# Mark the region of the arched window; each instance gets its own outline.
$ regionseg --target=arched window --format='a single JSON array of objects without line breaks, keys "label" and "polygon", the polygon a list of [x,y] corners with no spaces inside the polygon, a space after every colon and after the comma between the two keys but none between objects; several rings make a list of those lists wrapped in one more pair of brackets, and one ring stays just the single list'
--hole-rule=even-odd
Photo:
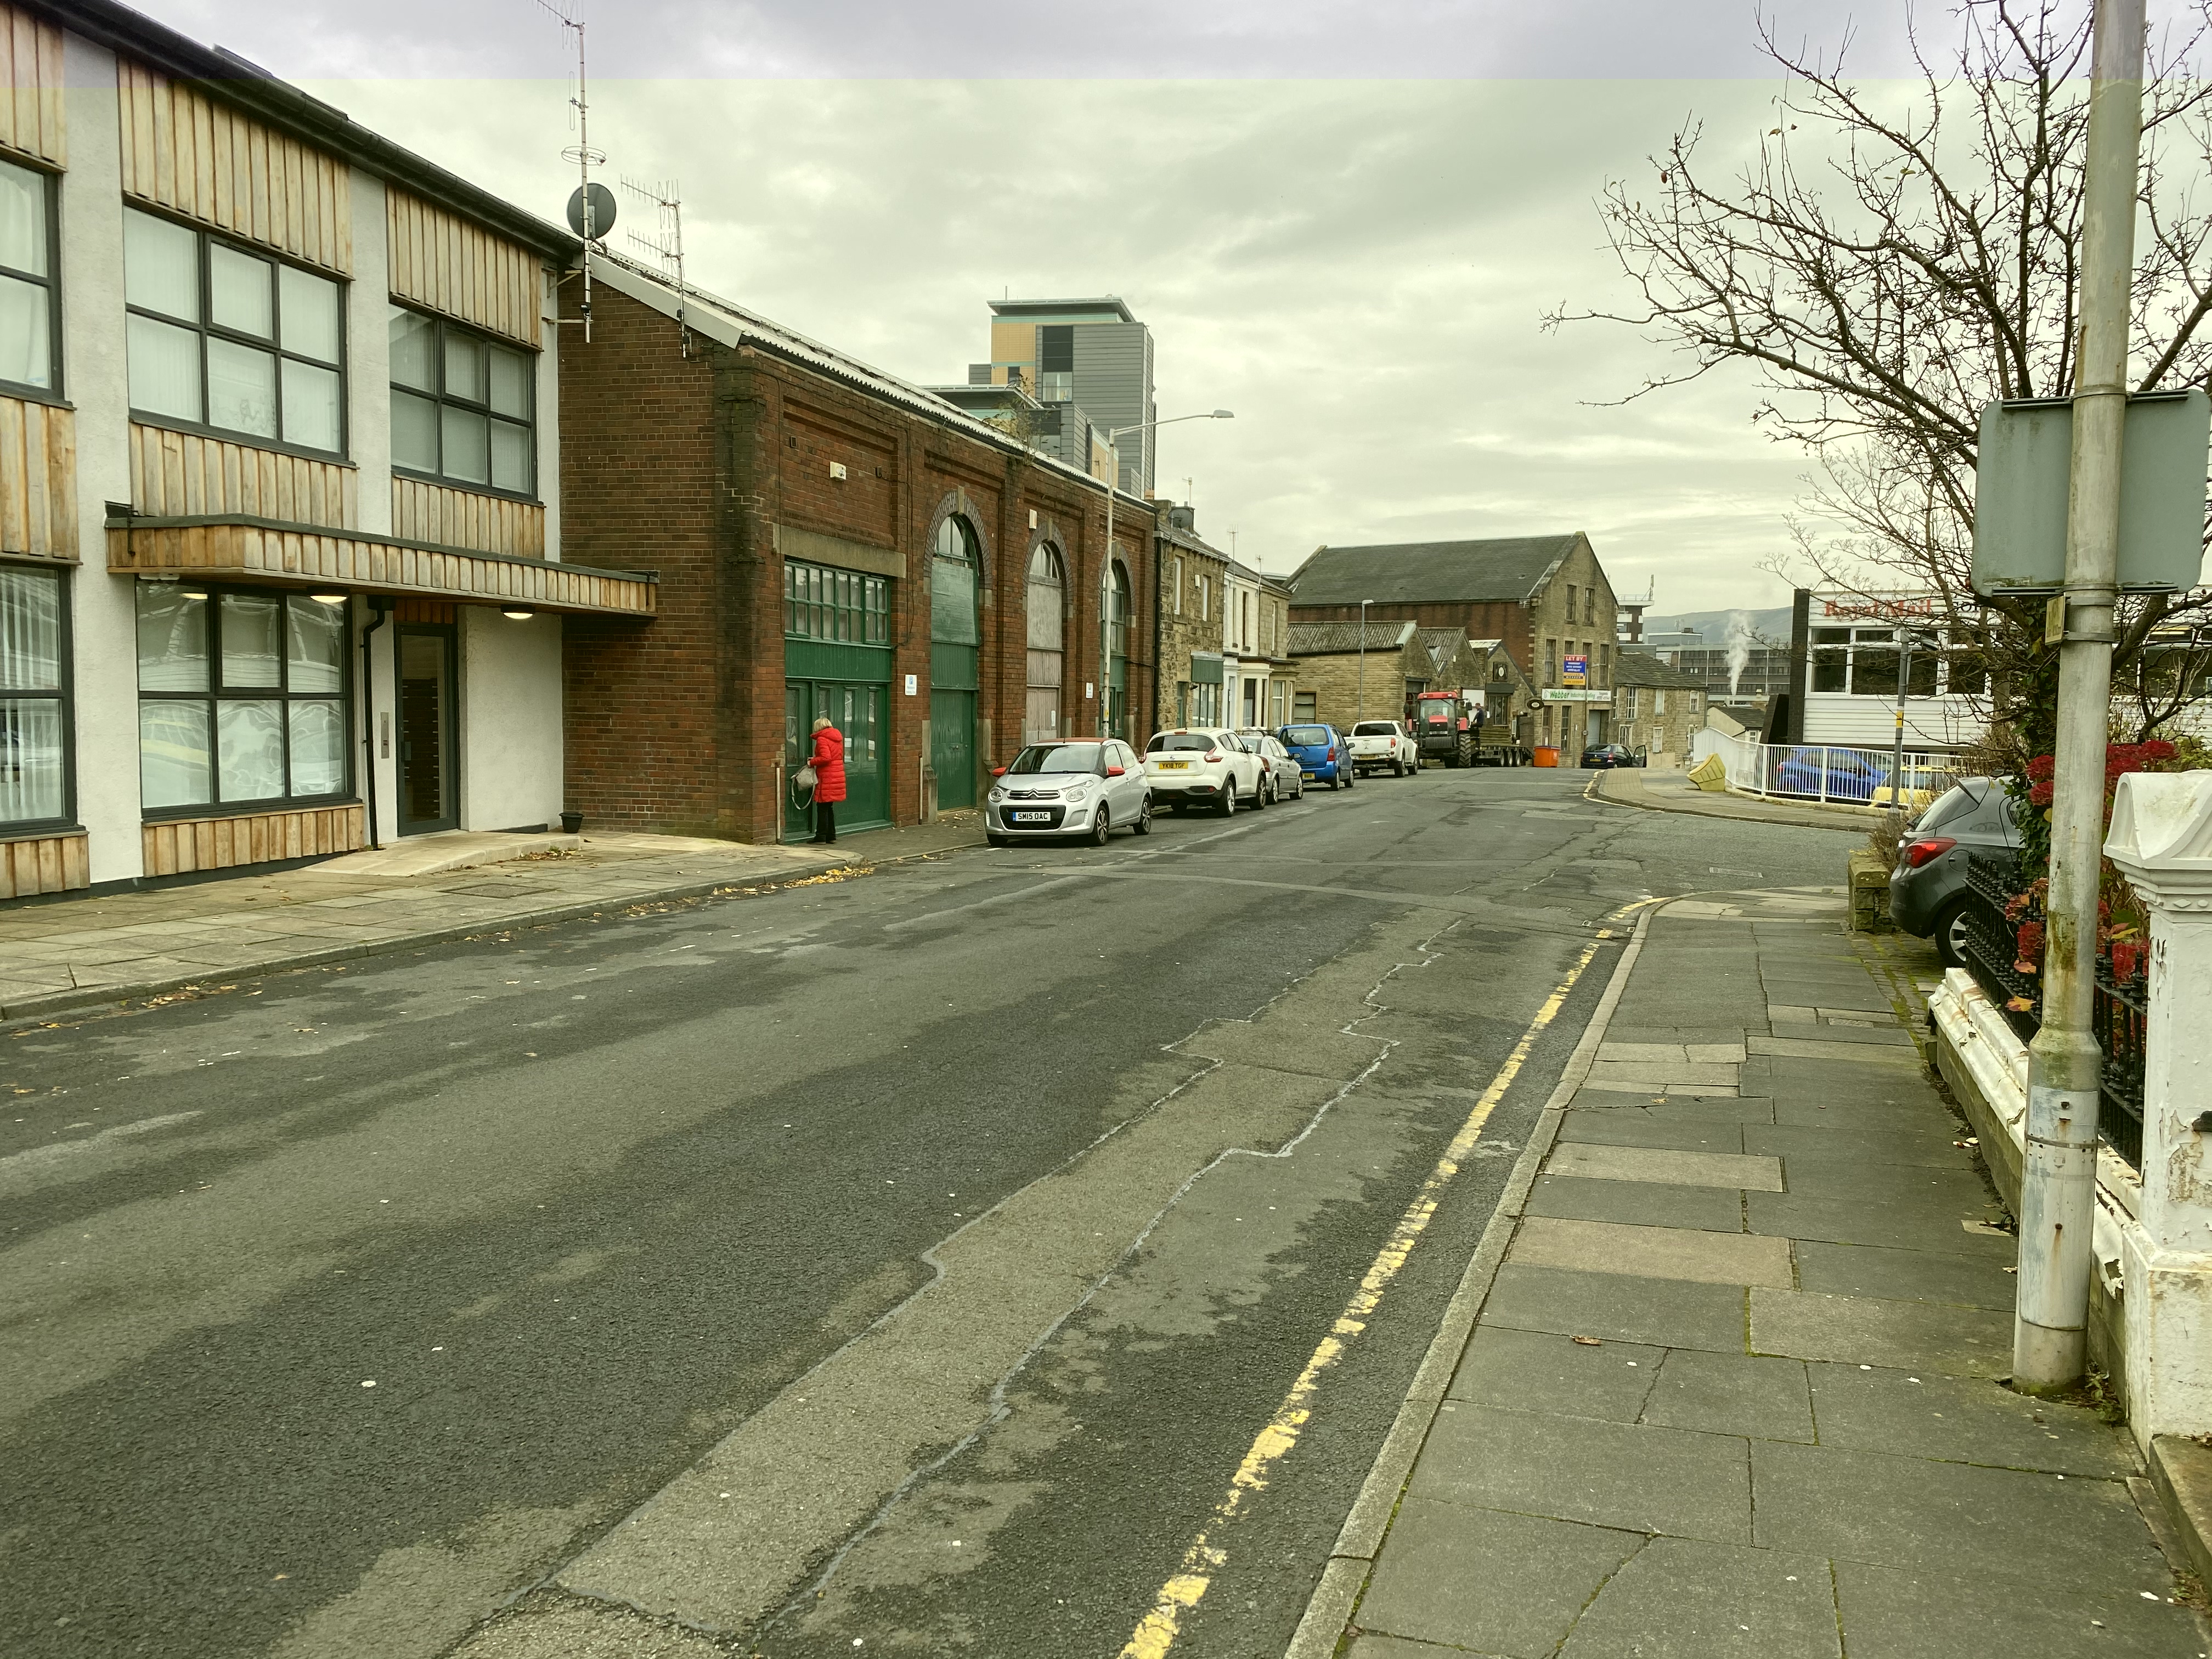
[{"label": "arched window", "polygon": [[933,642],[974,646],[978,642],[976,595],[978,583],[979,547],[976,533],[965,518],[954,514],[945,520],[936,538],[932,563],[931,593],[931,636]]},{"label": "arched window", "polygon": [[1128,636],[1131,610],[1131,583],[1126,566],[1117,558],[1109,564],[1102,607],[1104,623],[1104,654],[1107,668],[1103,711],[1109,734],[1128,739],[1127,680]]},{"label": "arched window", "polygon": [[1063,668],[1064,568],[1059,552],[1051,544],[1042,544],[1031,555],[1027,576],[1026,611],[1027,644],[1027,696],[1024,740],[1030,742],[1053,740],[1061,737],[1060,702]]},{"label": "arched window", "polygon": [[969,520],[953,514],[941,526],[933,549],[929,592],[931,621],[929,763],[937,783],[937,803],[940,810],[975,805],[979,623],[977,600],[980,540]]}]

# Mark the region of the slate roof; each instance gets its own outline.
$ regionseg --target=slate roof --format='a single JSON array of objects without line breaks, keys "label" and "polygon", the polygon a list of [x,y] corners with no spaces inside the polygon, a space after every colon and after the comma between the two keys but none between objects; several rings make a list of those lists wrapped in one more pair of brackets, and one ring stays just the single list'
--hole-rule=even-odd
[{"label": "slate roof", "polygon": [[[1362,624],[1356,622],[1293,622],[1288,627],[1287,647],[1291,656],[1355,653],[1362,649]],[[1401,651],[1417,631],[1417,625],[1410,621],[1370,620],[1364,626],[1364,648],[1369,651]]]},{"label": "slate roof", "polygon": [[1290,580],[1297,603],[1309,605],[1387,603],[1525,601],[1534,594],[1582,538],[1577,532],[1564,535],[1318,549]]},{"label": "slate roof", "polygon": [[1650,653],[1623,647],[1616,648],[1611,676],[1614,685],[1705,690],[1705,678],[1679,671]]}]

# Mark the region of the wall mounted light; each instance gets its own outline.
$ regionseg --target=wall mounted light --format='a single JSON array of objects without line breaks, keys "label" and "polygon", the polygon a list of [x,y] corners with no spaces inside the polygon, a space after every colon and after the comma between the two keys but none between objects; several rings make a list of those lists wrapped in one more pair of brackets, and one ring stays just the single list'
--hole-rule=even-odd
[{"label": "wall mounted light", "polygon": [[343,593],[312,593],[309,597],[316,603],[334,606],[347,604],[349,595]]},{"label": "wall mounted light", "polygon": [[536,613],[529,608],[517,607],[502,608],[501,613],[507,620],[522,621],[532,619]]}]

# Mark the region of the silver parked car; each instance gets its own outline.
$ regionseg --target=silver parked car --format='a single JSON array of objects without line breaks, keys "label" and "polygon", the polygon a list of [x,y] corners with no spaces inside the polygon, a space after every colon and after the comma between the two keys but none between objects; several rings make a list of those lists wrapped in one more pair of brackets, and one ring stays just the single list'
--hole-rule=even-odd
[{"label": "silver parked car", "polygon": [[1241,729],[1235,734],[1266,763],[1267,769],[1265,783],[1269,800],[1298,799],[1303,798],[1304,776],[1301,765],[1273,732],[1255,729]]},{"label": "silver parked car", "polygon": [[1127,827],[1140,836],[1151,832],[1151,787],[1142,763],[1128,745],[1116,739],[1037,743],[1025,747],[1008,766],[996,769],[985,808],[987,837],[993,846],[1005,846],[1017,837],[1080,836],[1102,847],[1114,828]]}]

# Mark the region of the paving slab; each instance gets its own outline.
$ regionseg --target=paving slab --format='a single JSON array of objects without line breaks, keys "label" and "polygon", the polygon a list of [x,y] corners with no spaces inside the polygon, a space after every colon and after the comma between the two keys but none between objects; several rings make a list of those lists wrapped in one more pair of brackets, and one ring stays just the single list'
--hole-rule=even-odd
[{"label": "paving slab", "polygon": [[1553,1651],[1603,1582],[1646,1543],[1638,1531],[1613,1529],[1407,1496],[1392,1528],[1391,1544],[1360,1604],[1358,1622],[1364,1631],[1500,1655],[1548,1654]]},{"label": "paving slab", "polygon": [[[1741,1047],[1747,1028],[1744,1024],[1644,1024],[1618,1017],[1608,1027],[1608,1040],[1627,1042],[1646,1042],[1671,1045],[1711,1044]],[[1748,1029],[1763,1029],[1763,1023]]]},{"label": "paving slab", "polygon": [[2010,1258],[1994,1254],[1984,1257],[1799,1241],[1794,1244],[1800,1290],[1848,1297],[1951,1304],[2009,1313],[2016,1302],[2016,1277],[2007,1270]]},{"label": "paving slab", "polygon": [[1580,1345],[1569,1335],[1484,1327],[1474,1333],[1447,1393],[1448,1401],[1467,1401],[1509,1409],[1545,1411],[1631,1424],[1638,1421],[1669,1352],[1661,1347],[1622,1342]]},{"label": "paving slab", "polygon": [[1732,1233],[1743,1231],[1741,1194],[1733,1190],[1663,1183],[1646,1183],[1545,1175],[1534,1182],[1524,1209],[1528,1214],[1668,1227],[1699,1229]]},{"label": "paving slab", "polygon": [[1711,1432],[1810,1443],[1817,1437],[1804,1363],[1793,1358],[1682,1350],[1668,1352],[1640,1419],[1656,1425]]},{"label": "paving slab", "polygon": [[1587,1078],[1582,1088],[1589,1092],[1609,1092],[1644,1097],[1655,1100],[1692,1096],[1730,1098],[1737,1092],[1733,1085],[1697,1083],[1683,1084],[1673,1082],[1662,1076],[1644,1075],[1624,1077],[1609,1076]]},{"label": "paving slab", "polygon": [[1483,1654],[1475,1650],[1455,1645],[1447,1647],[1408,1638],[1364,1633],[1355,1640],[1347,1653],[1347,1659],[1511,1659],[1510,1656]]},{"label": "paving slab", "polygon": [[2076,1659],[2076,1656],[2098,1656],[2100,1659],[2202,1659],[2206,1649],[2201,1628],[2186,1609],[2125,1588],[2082,1588],[2014,1577],[1943,1576],[1930,1567],[1890,1568],[1841,1559],[1835,1566],[1838,1607],[1853,1659],[1942,1659],[2008,1656],[2023,1659]]},{"label": "paving slab", "polygon": [[1753,1542],[1747,1442],[1729,1437],[1468,1405],[1438,1416],[1413,1469],[1408,1493],[1441,1500],[1630,1530],[1741,1544]]},{"label": "paving slab", "polygon": [[1872,1163],[1917,1167],[1972,1169],[1972,1151],[1955,1144],[1961,1136],[1938,1129],[1905,1129],[1854,1128],[1845,1118],[1826,1118],[1810,1124],[1747,1124],[1741,1127],[1742,1152],[1783,1158],[1786,1171],[1791,1157],[1804,1153],[1823,1158],[1856,1158]]},{"label": "paving slab", "polygon": [[1780,1160],[1771,1158],[1571,1141],[1557,1147],[1546,1167],[1556,1174],[1591,1179],[1693,1185],[1783,1193],[1784,1182]]},{"label": "paving slab", "polygon": [[1749,1055],[1837,1060],[1906,1068],[1916,1073],[1921,1069],[1919,1049],[1908,1040],[1901,1048],[1882,1044],[1849,1042],[1823,1028],[1823,1036],[1817,1040],[1788,1036],[1748,1036],[1745,1043]]},{"label": "paving slab", "polygon": [[1769,1098],[1735,1095],[1669,1095],[1636,1097],[1608,1091],[1578,1091],[1570,1103],[1571,1109],[1607,1112],[1638,1112],[1673,1121],[1702,1119],[1713,1121],[1769,1124],[1773,1121],[1773,1102]]},{"label": "paving slab", "polygon": [[1869,1163],[1862,1159],[1793,1153],[1785,1163],[1786,1189],[1794,1196],[1835,1201],[1954,1206],[1977,1211],[1994,1196],[1981,1173],[1971,1169],[1949,1170]]},{"label": "paving slab", "polygon": [[1710,1115],[1690,1118],[1655,1112],[1650,1114],[1576,1110],[1565,1114],[1558,1136],[1561,1144],[1592,1144],[1663,1148],[1700,1152],[1741,1155],[1744,1151],[1745,1127],[1732,1120],[1717,1121]]},{"label": "paving slab", "polygon": [[1787,1239],[1738,1234],[1532,1216],[1524,1218],[1505,1257],[1509,1262],[1683,1281],[1789,1288],[1796,1282]]},{"label": "paving slab", "polygon": [[2172,1574],[2124,1483],[1826,1447],[1757,1440],[1750,1443],[1757,1507],[1756,1542],[1764,1547],[1916,1569],[1935,1560],[1963,1575],[2100,1587],[2119,1583],[2133,1591],[2170,1592]]},{"label": "paving slab", "polygon": [[1761,1288],[1752,1291],[1750,1348],[1753,1352],[1913,1370],[1923,1365],[1955,1376],[1992,1377],[2010,1373],[2013,1321],[2009,1313],[1954,1306]]},{"label": "paving slab", "polygon": [[1793,1193],[1753,1192],[1746,1196],[1746,1212],[1749,1231],[1756,1234],[1845,1244],[1854,1244],[1993,1258],[2008,1262],[2013,1260],[2016,1243],[2010,1236],[1966,1231],[1961,1222],[1989,1222],[1999,1213],[1992,1201],[1978,1196],[1969,1206],[1940,1195],[1922,1205],[1810,1198]]},{"label": "paving slab", "polygon": [[1746,1296],[1741,1287],[1661,1280],[1508,1263],[1502,1265],[1479,1319],[1484,1324],[1660,1346],[1742,1352],[1746,1345]]},{"label": "paving slab", "polygon": [[1560,1650],[1561,1659],[1837,1659],[1842,1651],[1831,1575],[1825,1559],[1692,1540],[1655,1538],[1607,1580]]},{"label": "paving slab", "polygon": [[[1738,1087],[1737,1066],[1732,1064],[1694,1063],[1684,1058],[1668,1061],[1625,1060],[1597,1060],[1592,1065],[1588,1077],[1593,1081],[1613,1081],[1639,1084],[1648,1079],[1662,1079],[1670,1085],[1705,1085]],[[1774,1041],[1767,1038],[1748,1038],[1748,1043]]]},{"label": "paving slab", "polygon": [[2028,1398],[1990,1381],[1949,1377],[1933,1371],[1818,1363],[1807,1366],[1820,1443],[1828,1446],[2121,1481],[2138,1472],[2139,1462],[2127,1432],[2086,1408]]}]

